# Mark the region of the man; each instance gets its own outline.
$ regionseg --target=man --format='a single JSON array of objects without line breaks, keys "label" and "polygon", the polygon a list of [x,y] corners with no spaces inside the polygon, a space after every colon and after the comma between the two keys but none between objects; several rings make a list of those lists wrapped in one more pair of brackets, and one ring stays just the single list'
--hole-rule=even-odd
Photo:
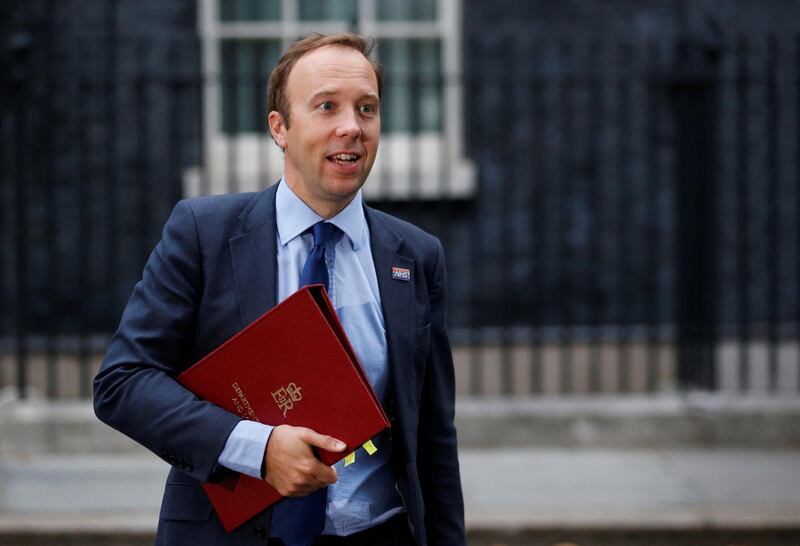
[{"label": "man", "polygon": [[[209,197],[182,201],[175,207],[132,295],[95,382],[95,410],[99,418],[141,443],[173,465],[167,480],[159,522],[157,545],[312,544],[464,544],[463,505],[456,449],[453,366],[445,322],[445,273],[442,248],[438,240],[409,224],[365,206],[360,192],[376,157],[380,133],[381,72],[364,40],[353,34],[329,36],[313,35],[293,45],[280,59],[269,81],[269,127],[274,141],[284,150],[285,174],[278,184],[260,193]],[[313,457],[313,447],[343,452],[344,444],[307,428],[264,425],[246,420],[193,396],[173,378],[302,285],[315,279],[325,284],[364,370],[392,421],[392,430],[373,439],[379,451],[370,457],[360,452],[355,465],[327,467]],[[264,479],[288,497],[230,534],[224,531],[201,487],[201,482],[218,480],[227,472],[241,472]]]}]

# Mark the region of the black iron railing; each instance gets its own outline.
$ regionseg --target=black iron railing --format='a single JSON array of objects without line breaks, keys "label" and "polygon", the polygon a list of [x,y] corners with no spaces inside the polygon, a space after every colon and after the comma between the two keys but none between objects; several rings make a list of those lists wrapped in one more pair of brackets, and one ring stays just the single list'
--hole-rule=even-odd
[{"label": "black iron railing", "polygon": [[[428,131],[414,115],[405,133],[386,132],[381,164],[368,184],[382,186],[371,204],[415,222],[442,238],[448,254],[451,323],[460,393],[474,395],[657,392],[684,388],[797,394],[800,389],[800,41],[797,36],[717,37],[714,41],[688,35],[649,42],[606,38],[547,39],[518,33],[483,33],[464,40],[463,73],[396,75],[386,86],[402,85],[413,105],[427,88],[461,94],[461,112],[443,110],[441,124]],[[181,196],[265,187],[274,182],[281,158],[265,133],[238,127],[239,89],[262,89],[268,67],[261,73],[200,74],[198,41],[153,44],[143,40],[127,41],[110,31],[97,52],[97,42],[87,41],[73,46],[69,70],[40,52],[36,41],[22,31],[9,40],[2,83],[2,188],[0,189],[0,382],[24,396],[33,390],[49,397],[89,396],[90,378],[169,210]],[[211,88],[227,90],[220,131],[207,133],[203,104]],[[447,115],[459,115],[464,134],[450,134]],[[477,173],[469,185],[461,178]],[[461,148],[463,158],[447,151]]]}]

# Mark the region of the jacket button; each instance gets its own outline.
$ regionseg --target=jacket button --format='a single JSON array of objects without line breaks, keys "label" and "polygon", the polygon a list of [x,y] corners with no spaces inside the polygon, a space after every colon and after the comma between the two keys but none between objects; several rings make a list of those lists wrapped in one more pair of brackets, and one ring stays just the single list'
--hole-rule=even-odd
[{"label": "jacket button", "polygon": [[254,529],[254,533],[258,538],[262,539],[266,539],[267,537],[267,532],[265,527],[257,527]]}]

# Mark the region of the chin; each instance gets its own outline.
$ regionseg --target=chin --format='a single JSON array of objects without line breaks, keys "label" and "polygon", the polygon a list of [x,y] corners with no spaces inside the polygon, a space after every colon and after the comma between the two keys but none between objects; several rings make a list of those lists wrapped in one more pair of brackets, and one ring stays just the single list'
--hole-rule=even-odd
[{"label": "chin", "polygon": [[353,196],[363,185],[366,179],[367,178],[362,179],[343,179],[331,181],[326,185],[330,194],[343,199]]}]

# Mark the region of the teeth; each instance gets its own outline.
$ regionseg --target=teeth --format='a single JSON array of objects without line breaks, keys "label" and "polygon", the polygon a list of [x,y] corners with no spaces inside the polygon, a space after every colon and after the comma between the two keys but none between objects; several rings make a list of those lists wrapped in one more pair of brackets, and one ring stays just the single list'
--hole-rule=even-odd
[{"label": "teeth", "polygon": [[357,156],[353,154],[337,154],[333,156],[336,159],[347,161],[351,161],[357,159]]}]

